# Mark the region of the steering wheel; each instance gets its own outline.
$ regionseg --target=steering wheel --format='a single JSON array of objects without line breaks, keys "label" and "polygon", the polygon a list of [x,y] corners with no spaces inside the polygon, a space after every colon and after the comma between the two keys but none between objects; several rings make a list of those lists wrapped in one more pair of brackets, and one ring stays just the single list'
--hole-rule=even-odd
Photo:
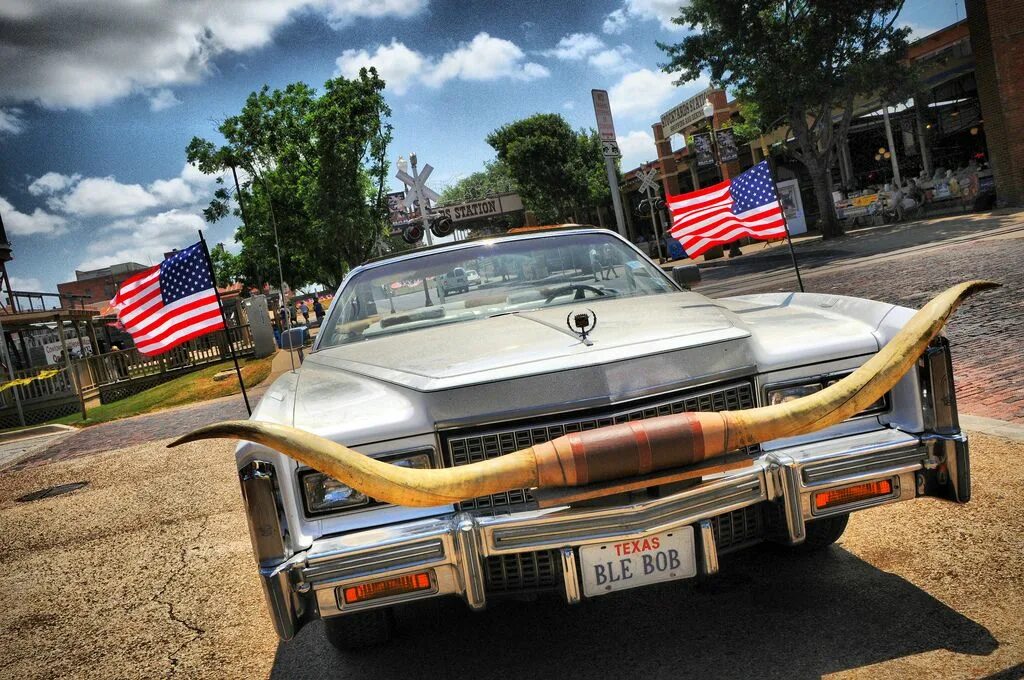
[{"label": "steering wheel", "polygon": [[594,293],[601,297],[615,294],[611,291],[602,289],[586,284],[571,284],[549,291],[545,299],[545,303],[549,303],[556,297],[565,293],[575,291],[574,300],[581,300],[585,299],[585,292],[589,291]]}]

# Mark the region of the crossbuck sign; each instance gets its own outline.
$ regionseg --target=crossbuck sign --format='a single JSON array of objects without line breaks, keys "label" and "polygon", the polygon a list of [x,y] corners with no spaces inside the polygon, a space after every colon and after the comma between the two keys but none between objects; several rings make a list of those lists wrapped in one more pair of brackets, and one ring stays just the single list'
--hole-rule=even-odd
[{"label": "crossbuck sign", "polygon": [[440,195],[426,186],[426,182],[433,170],[431,165],[425,164],[415,179],[405,171],[399,170],[395,177],[406,185],[414,195],[432,201],[436,203],[440,201]]},{"label": "crossbuck sign", "polygon": [[657,168],[651,168],[645,171],[641,170],[637,176],[640,181],[640,185],[638,191],[640,193],[645,193],[649,190],[657,193],[658,190],[656,182],[657,178]]}]

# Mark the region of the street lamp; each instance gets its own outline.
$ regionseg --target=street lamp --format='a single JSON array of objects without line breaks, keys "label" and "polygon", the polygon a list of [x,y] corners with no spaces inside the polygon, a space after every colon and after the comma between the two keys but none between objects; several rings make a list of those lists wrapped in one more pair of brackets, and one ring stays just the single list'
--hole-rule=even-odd
[{"label": "street lamp", "polygon": [[404,172],[408,172],[408,161],[404,157],[400,155],[397,161],[397,166],[400,171]]}]

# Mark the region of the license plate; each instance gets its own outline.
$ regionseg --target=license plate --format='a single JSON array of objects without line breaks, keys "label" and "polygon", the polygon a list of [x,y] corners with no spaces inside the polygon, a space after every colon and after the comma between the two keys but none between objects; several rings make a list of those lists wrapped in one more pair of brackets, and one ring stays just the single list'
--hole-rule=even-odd
[{"label": "license plate", "polygon": [[696,571],[693,527],[686,526],[670,531],[640,539],[604,544],[581,546],[579,551],[584,595],[591,597],[665,581],[695,577]]}]

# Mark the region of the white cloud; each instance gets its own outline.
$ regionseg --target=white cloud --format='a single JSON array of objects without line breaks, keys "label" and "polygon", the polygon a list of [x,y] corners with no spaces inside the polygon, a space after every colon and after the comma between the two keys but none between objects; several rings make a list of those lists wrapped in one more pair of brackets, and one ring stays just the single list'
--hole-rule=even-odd
[{"label": "white cloud", "polygon": [[612,12],[606,16],[602,26],[602,30],[605,34],[616,35],[624,32],[628,24],[629,19],[626,15],[625,9],[621,8]]},{"label": "white cloud", "polygon": [[211,193],[216,183],[218,175],[205,175],[194,166],[185,163],[178,177],[155,180],[147,186],[121,183],[111,176],[82,178],[81,174],[65,175],[54,172],[49,172],[31,182],[28,187],[28,192],[35,196],[48,196],[47,204],[53,210],[73,215],[87,217],[120,217],[136,215],[153,208],[191,206],[198,203]]},{"label": "white cloud", "polygon": [[[197,238],[197,231],[206,227],[203,218],[196,214],[175,209],[155,215],[115,221],[100,230],[101,238],[85,248],[88,258],[75,267],[81,270],[96,269],[120,262],[133,261],[144,264],[161,262],[165,252],[193,243]],[[110,246],[112,242],[118,244],[118,250],[111,251]]]},{"label": "white cloud", "polygon": [[148,96],[151,111],[158,112],[174,107],[182,103],[169,88],[162,88]]},{"label": "white cloud", "polygon": [[51,0],[47,2],[0,2],[0,43],[3,47],[3,68],[0,72],[0,100],[12,102],[34,101],[51,108],[94,108],[141,90],[159,89],[181,84],[197,83],[209,73],[213,59],[226,52],[240,53],[267,45],[276,31],[300,11],[319,11],[333,26],[344,26],[359,18],[410,17],[425,8],[427,0],[249,0],[241,10],[238,4],[219,0],[192,0],[188,2],[139,2],[135,0],[107,0],[103,2],[81,2],[77,0]]},{"label": "white cloud", "polygon": [[604,21],[602,29],[606,34],[618,34],[623,32],[632,19],[647,20],[657,20],[663,29],[673,32],[685,31],[685,27],[672,23],[672,19],[679,15],[681,6],[689,5],[688,0],[624,0],[623,6],[607,15]]},{"label": "white cloud", "polygon": [[580,60],[593,53],[602,50],[605,46],[603,41],[592,33],[573,33],[560,39],[555,48],[546,51],[545,54],[561,60]]},{"label": "white cloud", "polygon": [[626,45],[621,45],[617,47],[592,54],[588,59],[588,63],[593,67],[604,73],[622,73],[638,67],[632,60],[628,59],[627,55],[631,54],[633,49]]},{"label": "white cloud", "polygon": [[622,168],[627,170],[637,167],[644,162],[656,160],[657,152],[652,134],[642,130],[635,130],[617,137],[618,146],[622,154]]},{"label": "white cloud", "polygon": [[60,216],[52,214],[37,208],[30,214],[19,211],[8,201],[0,196],[0,212],[3,216],[5,230],[9,236],[45,235],[50,236],[60,235],[67,231],[67,220]]},{"label": "white cloud", "polygon": [[29,184],[28,189],[29,193],[35,196],[50,195],[57,193],[66,189],[81,179],[81,174],[65,175],[51,171],[46,173]]},{"label": "white cloud", "polygon": [[620,117],[645,117],[653,121],[662,111],[663,104],[678,90],[673,84],[674,77],[665,73],[644,68],[624,75],[609,91],[609,95],[613,116]]},{"label": "white cloud", "polygon": [[485,32],[480,32],[468,43],[464,43],[454,50],[444,54],[433,69],[427,75],[427,84],[437,87],[452,79],[479,81],[493,80],[505,77],[517,80],[527,81],[548,76],[550,72],[544,66],[531,62],[523,64],[524,54],[519,47],[510,41],[493,37]]},{"label": "white cloud", "polygon": [[570,111],[575,109],[575,101],[571,100],[567,100],[563,103],[562,107],[567,110],[571,110]]},{"label": "white cloud", "polygon": [[9,276],[11,288],[18,291],[35,292],[43,290],[43,285],[39,279],[34,277],[23,277],[11,275]]},{"label": "white cloud", "polygon": [[162,205],[186,205],[196,202],[197,198],[193,189],[183,178],[179,177],[168,180],[156,180],[146,188]]},{"label": "white cloud", "polygon": [[66,194],[49,198],[48,205],[53,209],[66,213],[84,217],[101,216],[121,216],[134,215],[159,205],[160,200],[138,184],[122,184],[110,176],[107,177],[90,177],[81,180]]},{"label": "white cloud", "polygon": [[470,41],[434,59],[410,48],[395,39],[388,45],[377,45],[372,51],[348,49],[336,60],[337,72],[347,77],[354,77],[362,66],[375,66],[389,89],[399,95],[404,94],[417,81],[436,88],[451,80],[484,81],[504,78],[527,81],[550,76],[549,70],[540,64],[525,61],[525,53],[513,42],[481,32]]},{"label": "white cloud", "polygon": [[8,134],[13,135],[17,135],[24,131],[25,127],[25,122],[22,116],[23,113],[21,109],[12,107],[13,108],[0,108],[0,135]]},{"label": "white cloud", "polygon": [[338,73],[348,78],[357,77],[360,68],[373,66],[386,84],[387,89],[399,95],[405,94],[414,79],[421,74],[427,61],[423,55],[410,49],[402,43],[393,38],[389,45],[378,45],[372,55],[365,50],[346,49],[336,61]]}]

